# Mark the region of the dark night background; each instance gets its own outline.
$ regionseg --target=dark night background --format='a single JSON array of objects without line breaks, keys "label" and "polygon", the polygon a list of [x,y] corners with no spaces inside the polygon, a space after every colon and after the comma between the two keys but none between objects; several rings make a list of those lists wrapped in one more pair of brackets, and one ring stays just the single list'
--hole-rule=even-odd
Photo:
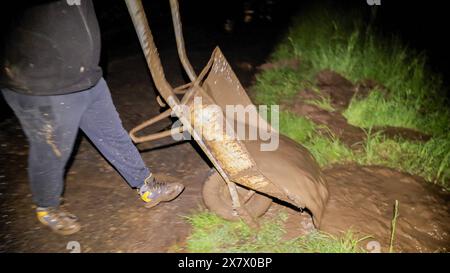
[{"label": "dark night background", "polygon": [[[223,35],[223,22],[226,18],[243,16],[243,1],[235,0],[228,1],[216,0],[212,1],[204,0],[180,0],[180,6],[182,18],[185,29],[184,33],[189,47],[189,40],[197,40],[207,45],[211,45],[227,43],[230,38],[236,43],[242,43],[240,37],[267,32],[271,37],[263,47],[268,49],[274,46],[287,29],[293,15],[306,11],[310,5],[323,5],[323,9],[361,10],[368,21],[374,6],[367,5],[366,0],[338,0],[334,1],[308,0],[273,0],[273,15],[274,19],[272,23],[255,22],[247,25],[238,22],[234,33],[229,36]],[[394,35],[399,35],[405,43],[416,49],[420,52],[425,51],[428,56],[433,69],[443,74],[449,82],[450,41],[445,37],[448,33],[449,21],[448,9],[445,1],[428,1],[382,0],[381,5],[377,7],[375,26],[387,36]],[[122,43],[138,43],[124,3],[120,0],[95,0],[97,14],[100,20],[103,32],[112,31],[120,35]],[[163,46],[165,41],[174,42],[171,22],[169,1],[163,0],[153,0],[151,1],[143,1],[146,8],[151,26],[154,30],[155,37],[159,46]],[[117,41],[106,39],[104,46],[113,48]],[[255,7],[265,0],[246,1],[252,2]],[[204,34],[204,36],[197,35],[200,33]]]},{"label": "dark night background", "polygon": [[[324,9],[334,9],[338,8],[347,11],[356,10],[361,12],[368,22],[375,8],[367,4],[366,0],[326,1],[314,1],[300,0],[296,1],[282,0],[273,0],[272,22],[255,19],[250,25],[242,23],[244,2],[251,3],[258,13],[258,7],[263,7],[265,0],[244,1],[204,0],[180,0],[180,6],[188,54],[194,51],[199,53],[199,57],[191,56],[195,68],[199,70],[206,61],[215,45],[219,45],[227,57],[239,56],[239,60],[257,64],[262,63],[267,59],[273,48],[287,30],[293,16],[307,12],[309,5],[322,5]],[[430,68],[442,75],[446,87],[450,82],[450,59],[448,33],[448,12],[445,1],[423,1],[415,3],[411,1],[395,1],[381,0],[381,5],[376,8],[375,26],[384,36],[398,35],[408,45],[419,52],[425,52],[428,57]],[[124,0],[95,0],[96,12],[100,23],[102,34],[102,66],[105,72],[105,77],[108,77],[107,66],[108,62],[116,57],[139,54],[140,48]],[[143,0],[148,18],[155,37],[157,46],[161,49],[173,48],[173,54],[176,54],[169,4],[169,0]],[[225,33],[223,26],[226,18],[237,19],[232,33]],[[1,112],[0,116],[1,120],[12,114],[1,97],[0,99]],[[250,47],[254,49],[243,52],[240,56],[240,48]],[[162,61],[164,65],[164,55]]]}]

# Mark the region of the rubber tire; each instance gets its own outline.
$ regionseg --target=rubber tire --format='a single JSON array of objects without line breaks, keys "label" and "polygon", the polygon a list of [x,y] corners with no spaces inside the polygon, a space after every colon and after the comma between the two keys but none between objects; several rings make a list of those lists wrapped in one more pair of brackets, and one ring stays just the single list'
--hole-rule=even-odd
[{"label": "rubber tire", "polygon": [[[204,202],[207,208],[221,217],[227,220],[233,221],[237,221],[241,218],[233,214],[232,203],[231,197],[228,190],[228,186],[218,172],[213,168],[210,173],[204,184],[202,192]],[[253,218],[261,217],[269,208],[272,202],[271,198],[256,192],[248,201],[245,205],[245,207]],[[249,190],[241,186],[237,185],[239,195],[244,197],[247,191]]]}]

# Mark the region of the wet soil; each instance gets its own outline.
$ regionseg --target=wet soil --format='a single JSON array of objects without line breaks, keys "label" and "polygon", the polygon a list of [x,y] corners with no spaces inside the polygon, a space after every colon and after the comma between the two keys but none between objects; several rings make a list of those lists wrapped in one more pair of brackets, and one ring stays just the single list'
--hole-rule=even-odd
[{"label": "wet soil", "polygon": [[348,229],[354,229],[374,237],[369,240],[375,240],[381,243],[382,250],[386,251],[388,246],[391,233],[391,221],[394,216],[394,209],[395,199],[399,202],[395,238],[395,251],[423,252],[448,251],[450,246],[450,195],[442,189],[431,184],[418,177],[414,177],[388,168],[377,167],[340,166],[325,171],[329,185],[331,196],[325,214],[322,227],[324,231],[335,233],[344,231]]},{"label": "wet soil", "polygon": [[[341,235],[350,230],[359,238],[370,236],[358,245],[367,251],[378,251],[385,252],[389,250],[395,201],[398,200],[398,215],[393,246],[395,252],[448,252],[450,248],[450,194],[439,187],[426,182],[423,179],[383,167],[341,166],[337,166],[325,170],[330,196],[321,225],[321,230],[335,235]],[[280,205],[273,205],[270,211],[284,211],[289,216],[286,222],[287,238],[291,238],[308,233],[308,215]]]}]

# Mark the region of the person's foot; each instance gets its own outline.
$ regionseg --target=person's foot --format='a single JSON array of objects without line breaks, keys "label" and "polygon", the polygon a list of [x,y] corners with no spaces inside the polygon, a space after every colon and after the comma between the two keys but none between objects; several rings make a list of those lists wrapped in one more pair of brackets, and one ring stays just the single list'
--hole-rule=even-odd
[{"label": "person's foot", "polygon": [[161,181],[157,181],[154,177],[148,177],[145,182],[138,190],[138,192],[141,198],[147,204],[145,205],[147,208],[151,208],[157,205],[161,202],[166,202],[171,201],[178,197],[184,189],[184,185],[180,183],[166,183]]},{"label": "person's foot", "polygon": [[78,222],[78,218],[72,214],[65,211],[59,208],[53,208],[47,207],[49,208],[38,207],[36,210],[36,214],[39,221],[43,224],[48,227],[54,232],[61,235],[70,235],[75,233],[79,231],[81,227]]}]

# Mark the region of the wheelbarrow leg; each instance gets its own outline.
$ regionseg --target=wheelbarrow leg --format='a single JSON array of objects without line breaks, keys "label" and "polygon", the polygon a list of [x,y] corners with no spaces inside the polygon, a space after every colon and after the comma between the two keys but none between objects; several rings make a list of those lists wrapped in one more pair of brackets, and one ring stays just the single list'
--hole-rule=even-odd
[{"label": "wheelbarrow leg", "polygon": [[233,209],[242,220],[253,229],[259,229],[259,224],[257,220],[251,215],[245,207],[246,206],[242,206],[237,191],[236,184],[230,181],[226,182],[231,196]]}]

